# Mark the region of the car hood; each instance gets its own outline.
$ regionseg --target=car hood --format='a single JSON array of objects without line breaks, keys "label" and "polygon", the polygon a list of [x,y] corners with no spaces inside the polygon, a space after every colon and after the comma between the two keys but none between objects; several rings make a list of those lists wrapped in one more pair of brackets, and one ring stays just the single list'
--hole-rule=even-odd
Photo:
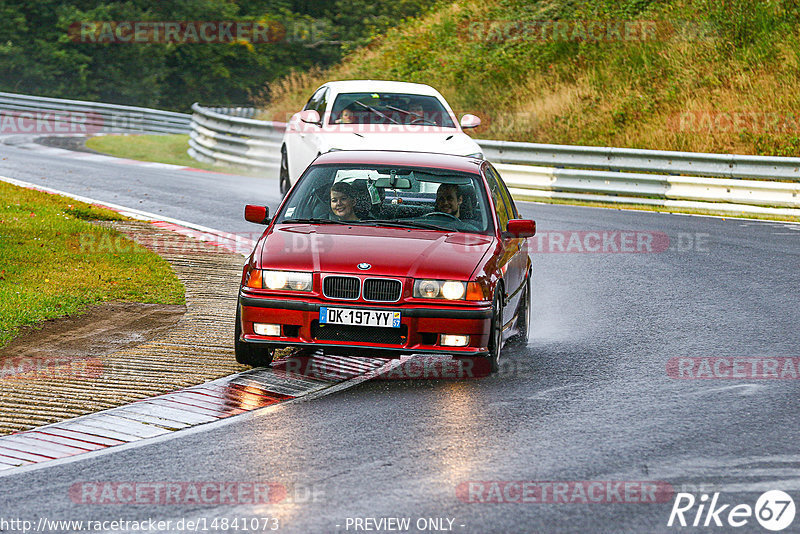
[{"label": "car hood", "polygon": [[[270,269],[326,272],[331,273],[361,273],[382,276],[451,279],[467,279],[474,271],[487,252],[495,243],[494,236],[462,233],[449,233],[426,230],[359,226],[293,224],[276,225],[265,239],[261,255],[261,268]],[[368,263],[372,267],[362,272],[356,266],[361,263]]]},{"label": "car hood", "polygon": [[382,132],[326,132],[320,136],[321,144],[319,149],[322,153],[332,150],[396,150],[416,152],[427,152],[458,155],[471,155],[482,152],[480,147],[471,137],[454,129],[430,128],[426,131],[410,132],[401,130],[395,131],[389,130]]}]

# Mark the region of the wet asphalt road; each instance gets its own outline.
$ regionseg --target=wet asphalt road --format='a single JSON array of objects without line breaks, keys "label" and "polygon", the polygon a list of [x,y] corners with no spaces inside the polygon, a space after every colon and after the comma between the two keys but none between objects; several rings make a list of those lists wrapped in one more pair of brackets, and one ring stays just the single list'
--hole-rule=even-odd
[{"label": "wet asphalt road", "polygon": [[[144,444],[0,478],[2,518],[67,520],[171,519],[170,532],[180,519],[204,521],[210,532],[213,518],[274,517],[280,521],[279,532],[357,532],[355,519],[410,518],[410,531],[480,532],[765,532],[752,516],[742,528],[679,528],[666,526],[674,498],[661,503],[476,503],[456,490],[471,481],[642,481],[667,483],[676,491],[720,493],[719,503],[754,505],[759,495],[770,488],[787,491],[800,506],[800,380],[729,379],[678,380],[667,375],[670,358],[753,358],[800,357],[800,225],[522,203],[521,212],[537,220],[541,241],[532,240],[534,310],[529,346],[508,352],[502,373],[479,380],[376,380],[311,402],[283,405]],[[229,231],[253,231],[241,216],[243,203],[265,203],[274,208],[278,201],[276,180],[79,161],[0,145],[0,174]],[[75,483],[96,482],[275,482],[288,488],[289,496],[277,504],[97,504],[72,502],[68,491]],[[617,230],[659,232],[669,236],[669,248],[659,253],[613,253],[547,252],[559,231],[567,244],[572,231],[609,232]],[[438,531],[428,519],[447,518]],[[800,532],[798,517],[785,532]]]}]

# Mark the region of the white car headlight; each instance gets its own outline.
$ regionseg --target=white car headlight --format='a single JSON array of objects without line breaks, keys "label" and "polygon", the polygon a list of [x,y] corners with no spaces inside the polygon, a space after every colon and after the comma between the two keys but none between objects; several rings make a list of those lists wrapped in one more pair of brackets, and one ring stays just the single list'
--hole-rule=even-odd
[{"label": "white car headlight", "polygon": [[312,274],[309,272],[292,272],[286,271],[262,270],[263,287],[272,290],[305,291],[311,291],[312,287]]},{"label": "white car headlight", "polygon": [[435,298],[451,300],[462,300],[466,293],[466,282],[447,280],[439,280],[421,279],[415,280],[414,289],[414,297],[423,298]]}]

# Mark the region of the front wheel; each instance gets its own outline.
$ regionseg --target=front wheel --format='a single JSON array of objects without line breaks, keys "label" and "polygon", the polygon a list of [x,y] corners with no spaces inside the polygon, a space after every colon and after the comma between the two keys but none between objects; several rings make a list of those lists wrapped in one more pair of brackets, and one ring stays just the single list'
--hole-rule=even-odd
[{"label": "front wheel", "polygon": [[274,355],[275,350],[264,346],[260,346],[257,344],[247,343],[240,340],[241,334],[241,321],[239,307],[237,306],[235,329],[234,349],[236,361],[241,364],[248,365],[255,367],[267,367],[271,365]]},{"label": "front wheel", "polygon": [[289,175],[288,160],[287,152],[285,147],[282,147],[281,152],[281,160],[279,178],[279,185],[281,194],[284,195],[288,192],[291,186],[291,183]]},{"label": "front wheel", "polygon": [[500,355],[502,347],[502,307],[501,296],[502,288],[498,286],[493,300],[491,324],[490,329],[490,337],[488,347],[488,354],[486,357],[490,365],[490,372],[494,373],[499,370],[500,360]]}]

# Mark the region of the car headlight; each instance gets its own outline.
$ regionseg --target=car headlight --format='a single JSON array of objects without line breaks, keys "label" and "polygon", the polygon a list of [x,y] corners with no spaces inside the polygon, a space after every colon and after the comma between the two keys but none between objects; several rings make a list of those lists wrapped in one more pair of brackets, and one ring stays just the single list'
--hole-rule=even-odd
[{"label": "car headlight", "polygon": [[299,291],[311,291],[312,287],[312,274],[309,272],[298,272],[267,270],[263,270],[262,273],[263,288],[274,290]]},{"label": "car headlight", "polygon": [[462,300],[466,293],[466,283],[461,281],[420,279],[415,281],[414,288],[414,297],[423,298],[434,298],[452,300]]}]

